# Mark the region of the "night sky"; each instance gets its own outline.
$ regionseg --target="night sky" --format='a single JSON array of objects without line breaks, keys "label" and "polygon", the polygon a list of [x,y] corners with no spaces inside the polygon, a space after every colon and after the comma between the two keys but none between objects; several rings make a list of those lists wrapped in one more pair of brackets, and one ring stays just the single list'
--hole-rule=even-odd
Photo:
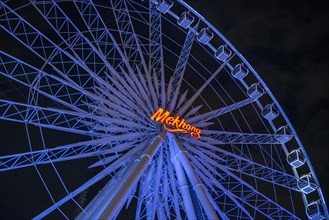
[{"label": "night sky", "polygon": [[[328,48],[329,33],[328,29],[329,9],[325,1],[303,1],[293,0],[289,1],[283,0],[270,1],[256,0],[249,1],[195,0],[187,1],[195,9],[208,20],[231,42],[256,70],[272,92],[289,118],[304,146],[313,166],[328,204],[329,186],[329,178],[327,173],[329,168],[329,146],[328,139],[329,135],[328,122],[328,88],[329,82],[328,77],[329,71]],[[29,185],[34,183],[28,182],[22,185],[18,191],[23,193],[33,187]],[[7,191],[5,180],[1,179],[0,196]],[[18,174],[20,178],[28,178],[25,172],[14,171],[11,176]],[[12,136],[2,136],[0,143],[8,142]],[[29,212],[33,207],[18,208],[24,212]],[[0,205],[0,214],[15,210],[4,210]],[[78,173],[72,174],[81,178],[82,174]],[[41,183],[35,184],[42,187]],[[0,128],[4,132],[5,127]],[[6,203],[2,200],[0,204]],[[1,153],[6,152],[2,149]],[[12,140],[15,142],[20,140]]]}]

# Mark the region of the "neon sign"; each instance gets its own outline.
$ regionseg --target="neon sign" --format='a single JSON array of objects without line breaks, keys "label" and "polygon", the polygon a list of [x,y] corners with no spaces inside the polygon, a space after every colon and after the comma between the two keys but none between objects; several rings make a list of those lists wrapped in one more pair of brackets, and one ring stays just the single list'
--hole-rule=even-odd
[{"label": "neon sign", "polygon": [[180,132],[185,133],[189,132],[192,137],[196,138],[200,138],[201,129],[195,127],[191,125],[186,123],[184,119],[179,116],[174,117],[170,116],[171,114],[169,111],[165,111],[161,108],[159,108],[151,117],[150,119],[158,122],[159,121],[164,124],[163,126],[165,130],[169,131],[170,132]]}]

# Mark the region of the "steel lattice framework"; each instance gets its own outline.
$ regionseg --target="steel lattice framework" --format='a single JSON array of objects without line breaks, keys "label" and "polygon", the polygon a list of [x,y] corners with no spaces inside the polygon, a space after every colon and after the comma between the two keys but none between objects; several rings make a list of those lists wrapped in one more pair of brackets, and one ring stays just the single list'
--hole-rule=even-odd
[{"label": "steel lattice framework", "polygon": [[[0,75],[3,88],[0,99],[0,119],[15,124],[23,124],[28,140],[29,151],[19,150],[13,153],[0,156],[0,170],[9,172],[15,169],[33,167],[48,193],[51,203],[45,210],[41,209],[35,219],[39,219],[57,212],[69,220],[73,214],[65,211],[67,204],[71,202],[78,208],[76,219],[111,219],[123,216],[131,216],[124,207],[132,210],[135,219],[255,219],[305,219],[305,208],[315,210],[315,219],[328,218],[328,211],[317,179],[303,146],[288,119],[268,88],[255,71],[229,41],[203,17],[183,1],[141,1],[123,0],[99,1],[60,1],[32,0],[25,3],[12,1],[0,2],[1,36],[13,40],[23,52],[17,55],[12,48],[3,45],[0,52]],[[81,185],[70,189],[64,176],[69,170],[60,170],[56,164],[78,160],[85,160],[83,169],[88,170],[100,169],[85,181],[76,181]],[[53,196],[55,192],[50,190],[48,175],[42,175],[40,171],[44,166],[59,181],[65,192],[58,200]],[[72,136],[69,142],[47,142],[47,133],[56,132]],[[81,202],[91,188],[106,179],[99,192],[86,205]],[[159,108],[164,109],[173,115],[153,118]],[[171,121],[176,120],[176,132],[167,128],[164,123],[175,126]],[[41,147],[32,145],[35,135],[41,142]],[[200,136],[192,135],[192,126],[198,132]],[[32,133],[33,128],[38,128],[38,134]],[[7,148],[11,143],[4,143]],[[29,16],[32,11],[35,17]],[[78,140],[75,136],[84,137]]]}]

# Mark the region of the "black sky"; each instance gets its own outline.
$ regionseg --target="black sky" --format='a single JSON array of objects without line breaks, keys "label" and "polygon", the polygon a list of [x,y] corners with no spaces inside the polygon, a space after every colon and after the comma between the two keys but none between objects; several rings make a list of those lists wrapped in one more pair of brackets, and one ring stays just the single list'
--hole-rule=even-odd
[{"label": "black sky", "polygon": [[[325,1],[303,1],[293,0],[289,1],[283,0],[270,1],[256,0],[249,1],[207,0],[185,0],[195,9],[209,21],[236,47],[255,69],[268,86],[284,110],[298,134],[310,158],[328,203],[329,187],[329,178],[327,174],[329,167],[329,146],[328,139],[329,135],[328,122],[328,87],[329,83],[328,76],[329,63],[328,56],[329,47],[328,43],[329,37],[328,22],[329,18],[328,7]],[[22,172],[15,171],[10,175],[20,175],[20,179],[26,178],[26,183],[17,183],[17,189],[23,193],[28,190],[33,190],[27,176]],[[23,212],[29,212],[28,207],[19,209]],[[1,183],[1,191],[7,191],[2,187],[7,184]],[[79,175],[78,172],[72,175]],[[43,186],[37,183],[39,187]]]}]

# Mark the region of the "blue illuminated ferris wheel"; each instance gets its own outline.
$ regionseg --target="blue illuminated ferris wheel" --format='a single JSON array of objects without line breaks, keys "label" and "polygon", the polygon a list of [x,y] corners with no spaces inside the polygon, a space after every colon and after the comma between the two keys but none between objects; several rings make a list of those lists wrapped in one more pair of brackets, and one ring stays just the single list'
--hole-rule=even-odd
[{"label": "blue illuminated ferris wheel", "polygon": [[[309,159],[294,129],[276,99],[252,67],[225,37],[203,17],[182,0],[173,1],[167,0],[56,1],[33,0],[29,1],[4,1],[0,3],[1,41],[10,43],[1,45],[0,70],[1,83],[0,112],[1,126],[6,127],[7,133],[14,132],[16,139],[9,142],[2,140],[0,161],[1,181],[18,181],[10,173],[28,172],[28,178],[21,178],[19,182],[32,181],[40,192],[40,206],[36,206],[35,219],[57,217],[83,219],[266,219],[328,219],[328,211],[317,179]],[[79,174],[88,174],[88,178],[78,178]],[[9,197],[0,199],[9,202]]]}]

